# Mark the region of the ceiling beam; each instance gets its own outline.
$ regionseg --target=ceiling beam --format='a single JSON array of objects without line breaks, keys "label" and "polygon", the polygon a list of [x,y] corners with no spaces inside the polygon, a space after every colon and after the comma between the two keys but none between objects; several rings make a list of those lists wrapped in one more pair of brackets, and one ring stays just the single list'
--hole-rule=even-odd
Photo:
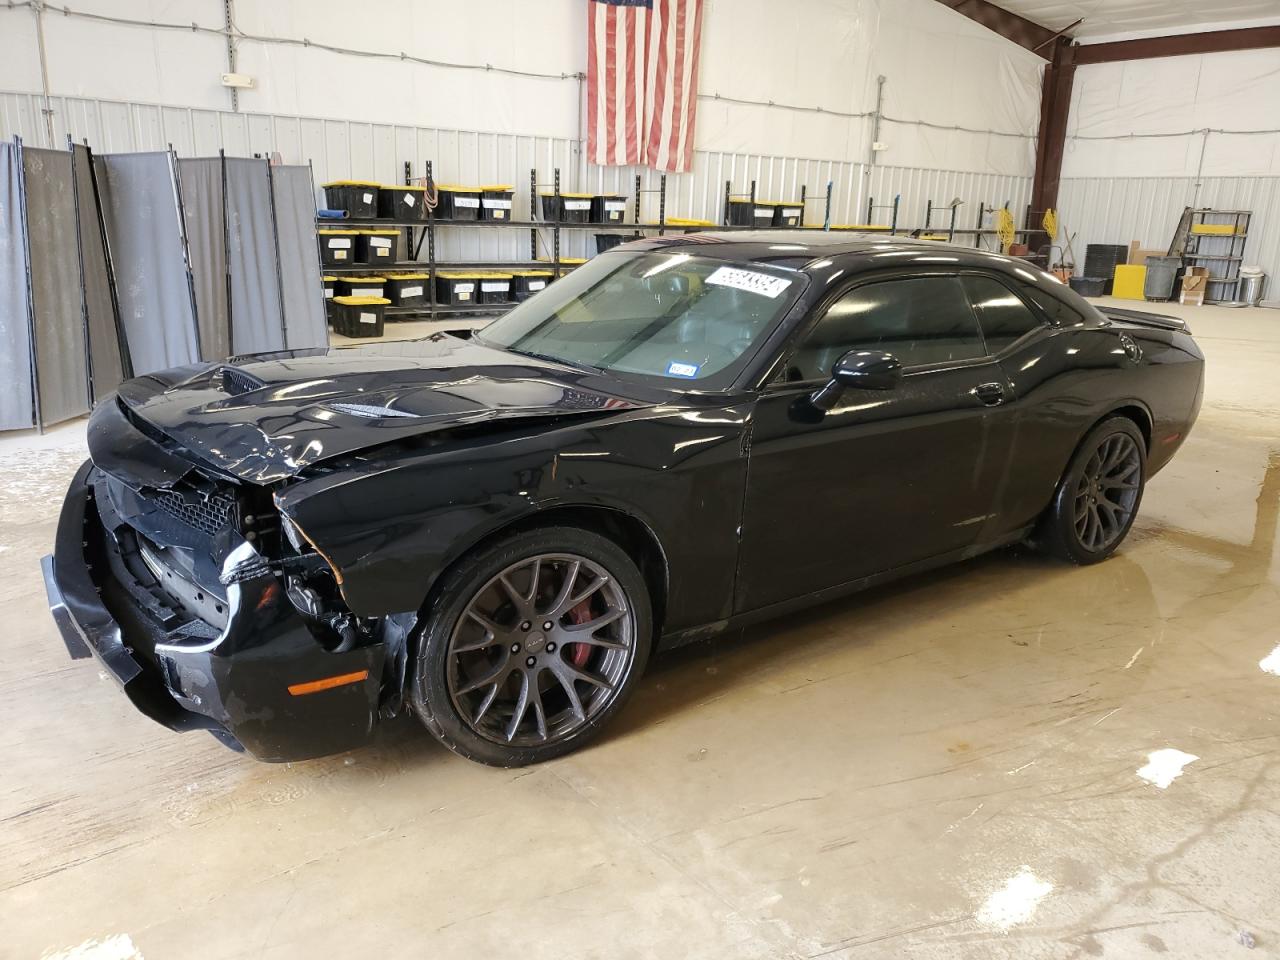
[{"label": "ceiling beam", "polygon": [[1216,31],[1102,43],[1080,45],[1075,54],[1075,64],[1080,65],[1116,62],[1143,59],[1280,47],[1280,25]]},{"label": "ceiling beam", "polygon": [[1058,34],[1047,28],[1004,9],[986,0],[936,0],[941,4],[989,29],[999,35],[1033,52],[1047,60],[1053,58],[1050,44]]}]

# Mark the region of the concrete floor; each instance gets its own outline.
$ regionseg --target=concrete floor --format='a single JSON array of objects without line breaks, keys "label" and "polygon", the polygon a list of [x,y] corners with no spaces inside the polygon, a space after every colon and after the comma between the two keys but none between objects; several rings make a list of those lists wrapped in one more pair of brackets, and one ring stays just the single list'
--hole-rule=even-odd
[{"label": "concrete floor", "polygon": [[385,726],[373,746],[345,756],[284,766],[263,765],[230,753],[204,734],[173,735],[138,715],[92,662],[68,660],[47,611],[36,560],[49,548],[63,487],[82,455],[82,426],[0,442],[0,599],[4,612],[0,683],[0,956],[217,958],[318,956],[703,958],[912,957],[929,958],[1210,957],[1280,955],[1280,630],[1277,521],[1280,510],[1280,312],[1187,309],[1209,359],[1209,389],[1200,423],[1177,458],[1150,486],[1132,537],[1113,560],[1079,570],[1013,550],[659,659],[611,733],[590,750],[537,768],[501,772],[456,759],[407,719]]}]

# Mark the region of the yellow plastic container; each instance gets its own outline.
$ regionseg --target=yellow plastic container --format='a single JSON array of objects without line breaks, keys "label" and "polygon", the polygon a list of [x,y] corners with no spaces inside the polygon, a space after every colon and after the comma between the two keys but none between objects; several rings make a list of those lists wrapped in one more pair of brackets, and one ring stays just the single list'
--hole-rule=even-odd
[{"label": "yellow plastic container", "polygon": [[1115,298],[1135,300],[1144,300],[1144,291],[1147,269],[1146,265],[1136,265],[1122,264],[1115,267],[1112,294]]},{"label": "yellow plastic container", "polygon": [[1191,233],[1199,235],[1228,236],[1236,235],[1236,228],[1234,224],[1217,224],[1199,223],[1192,226]]}]

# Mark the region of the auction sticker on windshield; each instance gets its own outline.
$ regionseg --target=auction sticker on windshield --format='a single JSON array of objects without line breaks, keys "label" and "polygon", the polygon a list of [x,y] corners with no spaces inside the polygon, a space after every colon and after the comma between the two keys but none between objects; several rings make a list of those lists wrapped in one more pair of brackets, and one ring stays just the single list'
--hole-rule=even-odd
[{"label": "auction sticker on windshield", "polygon": [[782,294],[790,284],[792,280],[765,273],[726,266],[722,266],[707,277],[706,283],[735,288],[771,298],[776,298]]},{"label": "auction sticker on windshield", "polygon": [[696,378],[700,369],[699,365],[675,361],[671,361],[668,366],[666,371],[668,375],[689,378]]}]

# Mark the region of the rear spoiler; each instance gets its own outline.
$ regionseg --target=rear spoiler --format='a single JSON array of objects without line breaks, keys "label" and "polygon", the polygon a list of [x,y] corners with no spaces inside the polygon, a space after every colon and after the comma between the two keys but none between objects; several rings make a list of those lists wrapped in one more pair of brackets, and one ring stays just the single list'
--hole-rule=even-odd
[{"label": "rear spoiler", "polygon": [[1184,321],[1175,317],[1106,306],[1098,306],[1099,311],[1110,320],[1142,326],[1187,333],[1191,333],[1188,324]]}]

